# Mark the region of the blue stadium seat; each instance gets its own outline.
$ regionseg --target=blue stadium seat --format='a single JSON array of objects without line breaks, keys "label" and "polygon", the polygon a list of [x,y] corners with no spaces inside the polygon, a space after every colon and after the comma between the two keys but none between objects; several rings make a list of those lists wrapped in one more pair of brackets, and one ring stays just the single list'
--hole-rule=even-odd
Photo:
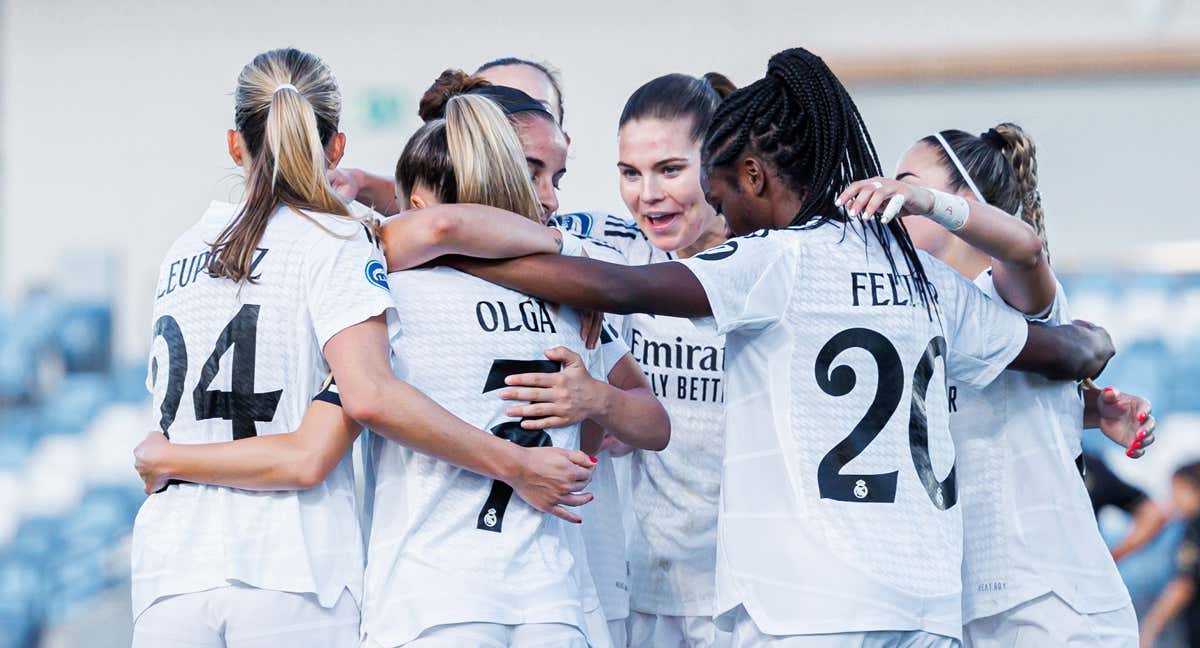
[{"label": "blue stadium seat", "polygon": [[0,470],[14,471],[23,466],[33,447],[40,433],[40,423],[37,411],[28,407],[0,408]]},{"label": "blue stadium seat", "polygon": [[57,323],[56,334],[56,346],[60,352],[67,372],[98,372],[110,370],[112,363],[112,339],[113,317],[111,304],[96,302],[77,302],[65,306]]},{"label": "blue stadium seat", "polygon": [[150,397],[145,385],[147,372],[146,363],[142,361],[122,365],[115,368],[112,373],[112,391],[113,397],[117,402],[132,403],[140,403],[148,401]]},{"label": "blue stadium seat", "polygon": [[6,549],[0,548],[0,628],[5,629],[0,634],[0,648],[31,648],[37,645],[43,613],[42,604],[44,600],[44,582],[37,568],[28,562],[9,556]]},{"label": "blue stadium seat", "polygon": [[[1200,412],[1200,337],[1194,337],[1184,342],[1183,347],[1173,355],[1174,362],[1170,369],[1170,380],[1169,399],[1170,407],[1177,411]],[[1167,406],[1154,402],[1157,411]]]},{"label": "blue stadium seat", "polygon": [[112,401],[111,381],[104,374],[94,373],[69,374],[54,392],[46,397],[43,415],[46,427],[49,431],[75,433],[81,432],[106,404]]}]

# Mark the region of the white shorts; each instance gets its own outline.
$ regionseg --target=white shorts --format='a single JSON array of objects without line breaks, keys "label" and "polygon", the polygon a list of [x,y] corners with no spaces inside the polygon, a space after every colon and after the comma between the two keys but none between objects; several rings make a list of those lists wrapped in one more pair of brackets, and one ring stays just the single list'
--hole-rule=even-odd
[{"label": "white shorts", "polygon": [[[517,625],[508,625],[492,623],[470,622],[435,626],[425,630],[415,639],[402,645],[407,648],[588,648],[588,643],[583,633],[575,626],[557,623],[544,623]],[[362,643],[362,648],[394,648],[372,641],[369,637]]]},{"label": "white shorts", "polygon": [[702,616],[680,616],[660,615],[631,611],[629,625],[629,648],[638,648],[682,647],[691,648],[725,648],[730,646],[730,635],[717,627],[712,617]]},{"label": "white shorts", "polygon": [[879,631],[781,636],[763,634],[742,606],[736,612],[731,644],[739,648],[957,648],[961,645],[957,639],[922,631]]},{"label": "white shorts", "polygon": [[1139,643],[1137,618],[1132,604],[1114,611],[1094,614],[1080,614],[1054,593],[1049,593],[1004,612],[972,621],[964,627],[964,645],[968,648],[1020,648],[1045,646],[1113,648],[1137,648]]},{"label": "white shorts", "polygon": [[320,606],[315,594],[284,592],[254,588],[243,585],[232,585],[204,591],[170,596],[154,602],[134,622],[132,648],[274,648],[278,646],[301,648],[352,648],[358,645],[360,612],[352,596],[344,590],[333,609]]}]

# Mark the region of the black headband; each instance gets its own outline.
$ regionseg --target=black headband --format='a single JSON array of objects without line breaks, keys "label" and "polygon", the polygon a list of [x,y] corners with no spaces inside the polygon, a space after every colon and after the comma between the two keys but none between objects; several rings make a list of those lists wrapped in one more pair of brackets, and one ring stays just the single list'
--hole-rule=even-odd
[{"label": "black headband", "polygon": [[545,105],[518,89],[505,86],[497,86],[490,85],[475,87],[464,94],[479,95],[488,98],[495,102],[507,116],[522,112],[542,112],[553,121],[554,116]]},{"label": "black headband", "polygon": [[994,128],[992,128],[987,131],[980,134],[980,139],[988,143],[994,147],[1001,150],[1005,149],[1005,140],[1001,134]]}]

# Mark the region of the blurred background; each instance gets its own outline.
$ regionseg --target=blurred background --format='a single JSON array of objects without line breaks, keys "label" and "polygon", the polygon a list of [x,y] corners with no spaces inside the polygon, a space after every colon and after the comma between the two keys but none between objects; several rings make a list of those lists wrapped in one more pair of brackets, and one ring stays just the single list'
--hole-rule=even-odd
[{"label": "blurred background", "polygon": [[[772,52],[800,44],[823,55],[851,88],[888,170],[913,141],[938,129],[959,128],[978,133],[1002,121],[1019,122],[1036,140],[1052,256],[1077,315],[1108,327],[1120,352],[1099,382],[1150,397],[1159,420],[1159,445],[1138,463],[1092,436],[1087,442],[1114,472],[1168,510],[1167,481],[1176,465],[1200,458],[1200,227],[1193,198],[1200,144],[1200,4],[1181,0],[1006,0],[1002,3],[935,0],[918,3],[751,0],[503,4],[474,0],[374,2],[241,0],[175,3],[0,0],[0,647],[129,645],[128,534],[142,496],[130,453],[146,427],[145,357],[156,274],[167,245],[215,199],[236,199],[242,187],[224,146],[232,120],[231,93],[238,70],[259,51],[290,45],[320,54],[337,73],[344,95],[345,165],[390,175],[403,143],[418,124],[415,101],[439,71],[510,55],[548,62],[562,73],[571,154],[561,202],[564,209],[626,213],[616,190],[616,120],[628,93],[652,77],[669,72],[721,71],[742,85],[760,77]],[[1137,605],[1144,613],[1168,578],[1182,523],[1173,519],[1152,542],[1119,562]],[[1100,526],[1115,546],[1127,532],[1137,503],[1101,511]]]}]

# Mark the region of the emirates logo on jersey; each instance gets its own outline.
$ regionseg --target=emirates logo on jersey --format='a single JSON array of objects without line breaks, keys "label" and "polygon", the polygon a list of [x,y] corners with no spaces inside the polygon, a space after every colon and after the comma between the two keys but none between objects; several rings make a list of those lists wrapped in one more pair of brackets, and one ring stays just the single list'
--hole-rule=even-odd
[{"label": "emirates logo on jersey", "polygon": [[495,508],[489,508],[486,514],[483,519],[484,524],[488,527],[491,528],[495,527],[498,521],[497,513]]},{"label": "emirates logo on jersey", "polygon": [[869,494],[869,490],[864,480],[856,480],[856,483],[853,492],[855,497],[861,500],[866,498]]}]

